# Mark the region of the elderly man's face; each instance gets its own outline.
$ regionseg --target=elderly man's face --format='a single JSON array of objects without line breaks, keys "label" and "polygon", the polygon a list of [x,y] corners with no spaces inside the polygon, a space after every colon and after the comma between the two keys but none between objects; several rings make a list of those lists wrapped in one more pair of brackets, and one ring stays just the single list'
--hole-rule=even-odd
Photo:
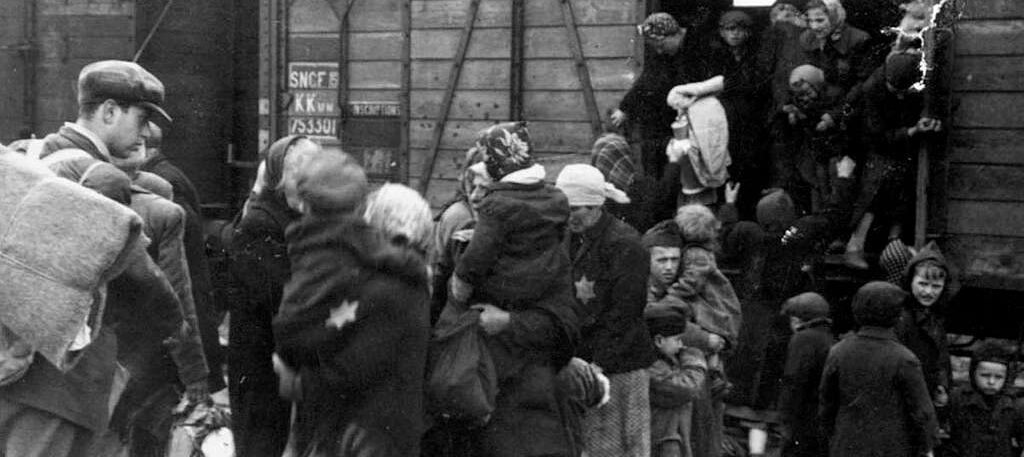
[{"label": "elderly man's face", "polygon": [[672,247],[652,246],[650,252],[650,276],[661,285],[667,285],[672,283],[675,279],[679,269],[681,258],[681,249],[677,247]]}]

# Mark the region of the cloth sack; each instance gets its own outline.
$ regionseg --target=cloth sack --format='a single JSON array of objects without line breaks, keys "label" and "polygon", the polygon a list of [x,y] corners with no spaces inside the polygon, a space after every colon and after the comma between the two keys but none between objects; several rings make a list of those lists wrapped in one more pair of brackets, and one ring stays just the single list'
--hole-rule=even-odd
[{"label": "cloth sack", "polygon": [[479,310],[466,310],[449,326],[438,328],[431,342],[426,391],[429,411],[442,417],[467,420],[485,425],[494,409],[497,390],[497,377],[496,370],[479,323]]},{"label": "cloth sack", "polygon": [[[691,189],[700,187],[717,188],[723,185],[729,178],[727,167],[732,163],[728,148],[729,137],[728,124],[724,108],[716,97],[708,96],[696,100],[686,111],[689,127],[688,137],[695,148],[688,149],[683,160],[688,160],[693,172],[691,176],[686,170],[680,175],[684,189]],[[696,182],[686,182],[691,178]]]},{"label": "cloth sack", "polygon": [[137,243],[145,243],[140,218],[128,208],[65,179],[58,178],[38,163],[18,154],[0,153],[0,246],[0,274],[5,286],[0,288],[0,322],[62,372],[70,370],[77,358],[72,346],[84,325],[89,325],[94,340],[100,330],[106,281],[120,274],[126,266],[127,255]]}]

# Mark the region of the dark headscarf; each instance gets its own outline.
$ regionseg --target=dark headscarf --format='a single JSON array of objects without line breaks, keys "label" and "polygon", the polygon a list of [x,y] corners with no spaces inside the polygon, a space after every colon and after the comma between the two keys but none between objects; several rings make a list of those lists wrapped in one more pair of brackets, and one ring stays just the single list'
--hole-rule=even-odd
[{"label": "dark headscarf", "polygon": [[[276,141],[266,150],[261,153],[261,158],[265,164],[264,187],[264,195],[268,189],[272,193],[278,193],[277,189],[283,177],[284,162],[288,152],[295,144],[308,137],[300,135],[289,135]],[[281,200],[284,201],[282,195]]]},{"label": "dark headscarf", "polygon": [[532,157],[532,147],[528,130],[525,122],[508,122],[490,126],[479,133],[476,143],[476,147],[483,151],[486,168],[488,173],[493,180],[498,181],[510,173],[531,167],[534,163]]},{"label": "dark headscarf", "polygon": [[894,327],[902,312],[902,304],[908,294],[898,287],[890,283],[882,281],[873,281],[866,284],[859,289],[853,299],[852,312],[857,323],[863,326],[872,326],[890,328]]},{"label": "dark headscarf", "polygon": [[263,185],[261,191],[250,196],[248,204],[250,209],[258,207],[271,215],[281,226],[282,234],[285,225],[299,215],[289,207],[282,191],[278,189],[280,183],[283,177],[284,163],[289,150],[299,141],[307,137],[299,135],[289,135],[276,141],[267,149],[260,154],[264,167]]},{"label": "dark headscarf", "polygon": [[89,157],[75,157],[49,164],[49,169],[59,176],[77,183],[124,205],[130,205],[131,199],[131,180],[126,174],[111,164]]}]

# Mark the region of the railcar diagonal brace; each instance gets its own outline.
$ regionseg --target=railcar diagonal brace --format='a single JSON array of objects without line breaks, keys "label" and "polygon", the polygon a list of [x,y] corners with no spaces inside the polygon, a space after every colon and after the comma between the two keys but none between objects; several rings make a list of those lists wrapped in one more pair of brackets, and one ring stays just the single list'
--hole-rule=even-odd
[{"label": "railcar diagonal brace", "polygon": [[454,95],[461,72],[471,37],[480,2],[480,0],[470,0],[465,25],[452,64],[450,76],[442,103],[440,116],[435,124],[433,134],[429,156],[425,162],[422,170],[419,188],[421,193],[426,194],[436,162],[446,123],[448,119]]},{"label": "railcar diagonal brace", "polygon": [[133,56],[131,62],[138,62],[138,60],[147,47],[160,26],[175,0],[168,0],[153,26],[147,34],[139,48]]},{"label": "railcar diagonal brace", "polygon": [[568,37],[569,46],[574,58],[577,72],[583,91],[584,100],[593,135],[595,139],[601,132],[601,120],[589,72],[584,55],[572,7],[571,0],[560,0],[563,19]]},{"label": "railcar diagonal brace", "polygon": [[348,21],[349,15],[357,0],[345,0],[339,11],[335,1],[328,2],[332,10],[339,21],[339,49],[338,60],[339,84],[337,96],[337,105],[340,113],[339,126],[337,133],[340,142],[344,133],[345,121],[347,117],[347,109],[349,94],[349,76],[348,72],[349,44]]}]

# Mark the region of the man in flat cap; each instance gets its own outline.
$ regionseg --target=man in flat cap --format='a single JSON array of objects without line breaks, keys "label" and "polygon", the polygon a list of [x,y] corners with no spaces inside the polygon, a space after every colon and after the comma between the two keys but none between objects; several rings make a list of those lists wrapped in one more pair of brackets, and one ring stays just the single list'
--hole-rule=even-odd
[{"label": "man in flat cap", "polygon": [[149,122],[151,118],[162,119],[170,123],[171,118],[161,106],[164,101],[164,86],[160,80],[136,63],[116,60],[107,60],[88,64],[80,72],[77,84],[79,112],[76,122],[67,122],[55,133],[46,136],[40,146],[28,151],[29,155],[41,158],[62,149],[82,149],[97,159],[108,162],[127,157],[150,135]]},{"label": "man in flat cap", "polygon": [[[118,342],[114,332],[119,315],[142,314],[152,323],[151,333],[161,340],[185,329],[180,303],[165,275],[144,252],[146,238],[140,234],[140,243],[131,255],[132,267],[112,282],[119,283],[98,296],[139,292],[135,310],[111,305],[103,310],[103,326],[92,340],[83,344],[77,364],[63,372],[37,358],[22,380],[0,388],[0,400],[5,402],[0,421],[0,455],[39,456],[89,455],[90,449],[107,430],[111,413],[119,397],[125,381],[123,370],[116,368]],[[42,159],[67,149],[80,150],[100,161],[111,162],[128,159],[149,134],[149,118],[154,114],[169,121],[170,117],[160,106],[164,99],[164,87],[158,79],[135,63],[111,60],[88,64],[82,70],[78,79],[79,116],[74,123],[68,123],[43,139],[24,142],[20,151],[32,158]],[[195,397],[205,397],[205,378],[197,385]],[[67,236],[91,236],[94,241],[101,235],[98,230],[96,234],[68,233]],[[34,439],[19,431],[27,429],[40,431]]]}]

